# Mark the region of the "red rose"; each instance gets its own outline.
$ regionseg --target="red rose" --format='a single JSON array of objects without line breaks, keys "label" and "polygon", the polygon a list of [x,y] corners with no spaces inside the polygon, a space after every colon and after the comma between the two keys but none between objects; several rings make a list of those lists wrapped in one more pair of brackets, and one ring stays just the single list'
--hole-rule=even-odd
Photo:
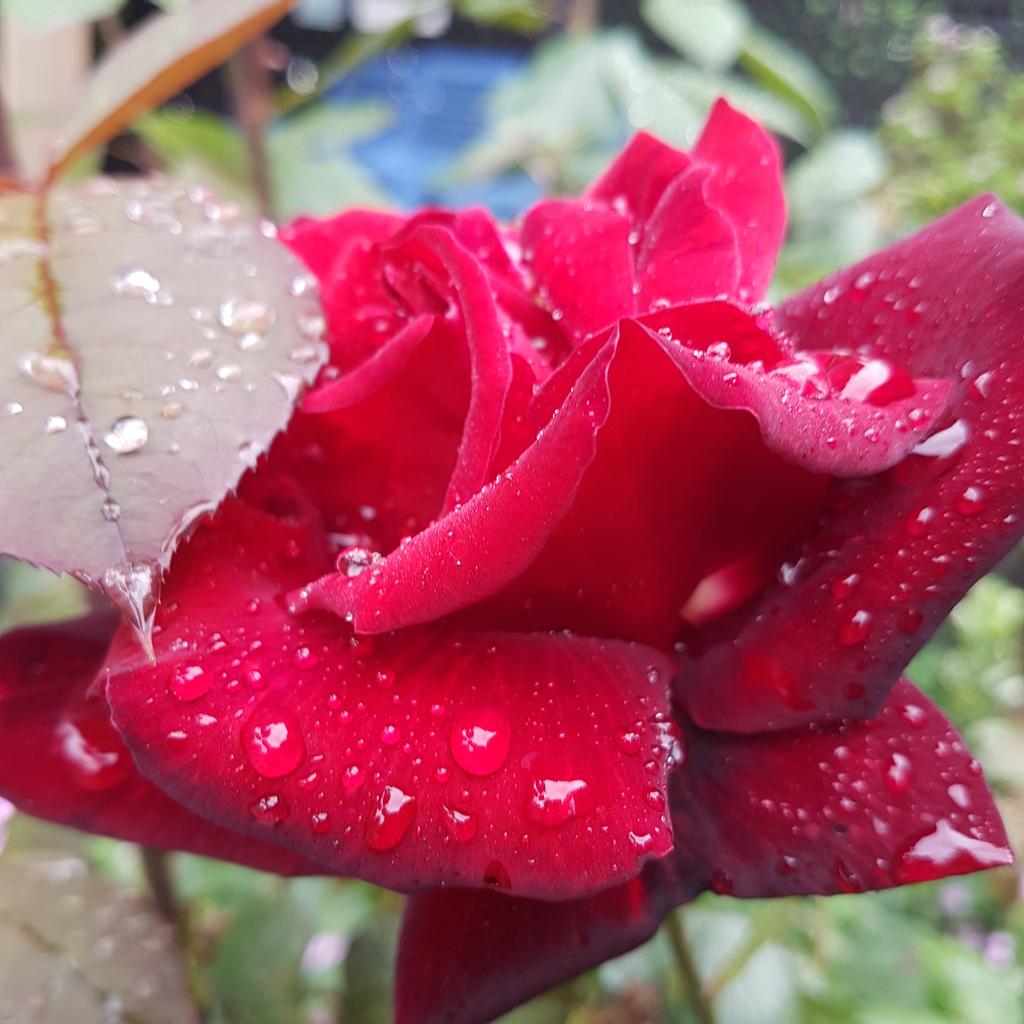
[{"label": "red rose", "polygon": [[0,791],[31,812],[88,829],[289,872],[338,872],[413,892],[398,966],[399,1021],[480,1021],[652,934],[666,910],[709,888],[743,897],[874,889],[1007,863],[1012,856],[986,784],[951,725],[899,673],[961,595],[1021,536],[1024,394],[1020,366],[1024,227],[996,202],[981,198],[913,237],[787,302],[775,313],[760,305],[785,225],[777,150],[760,128],[720,102],[690,155],[640,134],[582,200],[544,201],[508,230],[480,211],[425,211],[409,218],[358,211],[293,225],[284,236],[319,281],[332,344],[331,366],[269,454],[175,558],[156,617],[152,665],[126,630],[111,638],[105,619],[18,632],[2,639]]}]

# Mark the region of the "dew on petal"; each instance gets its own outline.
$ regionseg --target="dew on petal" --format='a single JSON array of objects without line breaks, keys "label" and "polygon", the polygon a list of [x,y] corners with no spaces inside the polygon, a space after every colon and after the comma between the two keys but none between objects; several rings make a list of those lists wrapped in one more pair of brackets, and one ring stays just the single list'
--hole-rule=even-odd
[{"label": "dew on petal", "polygon": [[372,850],[379,852],[386,852],[396,847],[407,834],[416,814],[416,799],[396,786],[390,785],[384,787],[376,801],[376,805],[366,820],[364,832],[365,841]]},{"label": "dew on petal", "polygon": [[208,693],[212,684],[211,676],[199,665],[195,664],[179,664],[172,669],[169,678],[169,689],[176,698],[184,702],[192,702],[200,699]]},{"label": "dew on petal", "polygon": [[257,710],[245,725],[242,734],[243,747],[252,766],[260,775],[270,778],[283,777],[293,771],[305,759],[305,744],[298,721],[290,711],[270,707],[264,707]]},{"label": "dew on petal", "polygon": [[588,785],[583,779],[540,779],[534,781],[530,798],[527,803],[527,816],[533,821],[546,827],[560,827],[576,817],[586,814],[591,808],[592,801]]},{"label": "dew on petal", "polygon": [[450,739],[451,752],[458,765],[469,774],[479,776],[489,775],[499,770],[507,759],[511,742],[511,727],[505,715],[496,709],[487,707],[468,710],[457,717],[451,728]]}]

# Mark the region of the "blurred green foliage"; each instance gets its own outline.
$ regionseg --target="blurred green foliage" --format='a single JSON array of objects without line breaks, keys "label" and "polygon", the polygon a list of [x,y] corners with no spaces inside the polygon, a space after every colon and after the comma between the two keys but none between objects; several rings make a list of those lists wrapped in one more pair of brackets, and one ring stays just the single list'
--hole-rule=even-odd
[{"label": "blurred green foliage", "polygon": [[967,28],[944,18],[929,18],[916,37],[913,50],[914,75],[908,85],[884,106],[879,136],[891,157],[893,173],[885,189],[885,197],[899,217],[917,225],[980,193],[993,190],[1018,211],[1024,209],[1024,76],[1010,66],[999,37],[987,28]]}]

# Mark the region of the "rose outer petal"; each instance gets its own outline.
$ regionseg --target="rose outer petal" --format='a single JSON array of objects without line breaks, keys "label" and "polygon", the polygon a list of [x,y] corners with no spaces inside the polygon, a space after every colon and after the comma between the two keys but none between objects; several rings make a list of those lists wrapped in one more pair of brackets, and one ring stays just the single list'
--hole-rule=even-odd
[{"label": "rose outer petal", "polygon": [[1024,224],[996,201],[983,196],[913,236],[824,281],[782,306],[781,323],[799,349],[812,350],[842,343],[892,360],[917,376],[944,378],[956,383],[938,432],[894,471],[836,494],[838,509],[808,549],[797,553],[784,573],[733,627],[735,639],[712,648],[688,668],[683,698],[692,716],[709,727],[743,731],[790,727],[808,721],[872,715],[884,699],[891,682],[969,588],[1003,556],[1021,536],[1024,511],[1024,383],[1020,324],[1024,315]]},{"label": "rose outer petal", "polygon": [[290,851],[257,841],[193,815],[140,774],[125,744],[111,723],[109,708],[102,691],[93,686],[116,625],[107,615],[80,620],[22,629],[0,636],[0,726],[4,739],[0,747],[0,793],[26,813],[78,829],[158,847],[209,856],[284,875],[325,873],[321,867]]},{"label": "rose outer petal", "polygon": [[277,600],[317,565],[316,537],[238,500],[230,500],[175,558],[154,629],[155,665],[150,665],[126,632],[119,635],[105,666],[113,717],[142,771],[197,814],[319,861],[328,869],[405,891],[431,885],[490,886],[542,898],[571,898],[633,876],[645,861],[672,849],[665,792],[669,764],[678,755],[677,736],[666,711],[671,662],[659,653],[634,645],[553,635],[478,633],[440,628],[357,641],[335,616],[292,617]]},{"label": "rose outer petal", "polygon": [[707,888],[745,897],[852,892],[950,876],[1012,862],[1012,855],[990,792],[960,738],[935,707],[906,681],[901,681],[878,720],[828,729],[807,729],[750,738],[692,730],[686,764],[674,772],[673,796],[677,841],[672,857],[648,865],[637,879],[586,899],[552,904],[482,892],[429,892],[415,895],[408,901],[399,950],[396,983],[396,1024],[483,1024],[527,999],[647,940],[657,929],[665,913]]}]

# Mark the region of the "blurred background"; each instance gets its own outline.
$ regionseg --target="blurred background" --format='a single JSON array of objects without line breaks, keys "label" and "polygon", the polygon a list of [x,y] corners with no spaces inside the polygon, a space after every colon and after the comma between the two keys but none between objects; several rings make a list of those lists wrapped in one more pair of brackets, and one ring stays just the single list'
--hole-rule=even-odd
[{"label": "blurred background", "polygon": [[[774,130],[784,147],[791,227],[774,288],[778,298],[892,240],[977,193],[991,189],[1024,211],[1024,3],[1013,0],[437,0],[304,0],[284,22],[75,166],[73,174],[158,172],[211,184],[246,210],[284,220],[301,213],[324,214],[348,205],[485,204],[509,220],[542,194],[576,191],[600,170],[631,132],[642,127],[682,147],[692,142],[714,97],[723,95]],[[390,1019],[390,970],[402,898],[355,881],[285,880],[189,856],[156,859],[127,844],[88,838],[14,814],[0,800],[0,952],[8,975],[37,972],[46,991],[74,992],[81,973],[92,986],[67,1022],[174,1021],[175,1007],[198,1006],[202,1019],[219,1024],[382,1024]],[[976,877],[863,896],[747,902],[706,895],[681,914],[717,1024],[1015,1024],[1024,1021],[1024,897],[1019,870],[1006,869]],[[962,729],[994,784],[1018,852],[1024,842],[1024,559],[1013,557],[972,591],[909,672]],[[145,19],[188,0],[0,0],[0,83],[13,143],[23,169],[45,165],[48,131],[97,61]],[[663,936],[507,1017],[516,1024],[654,1024],[692,1020],[668,943]],[[75,583],[0,561],[0,630],[75,614],[87,600]],[[50,929],[68,937],[55,951],[7,941],[44,904]],[[152,1014],[126,1016],[121,992],[152,988]],[[113,908],[131,907],[135,934]]]}]

